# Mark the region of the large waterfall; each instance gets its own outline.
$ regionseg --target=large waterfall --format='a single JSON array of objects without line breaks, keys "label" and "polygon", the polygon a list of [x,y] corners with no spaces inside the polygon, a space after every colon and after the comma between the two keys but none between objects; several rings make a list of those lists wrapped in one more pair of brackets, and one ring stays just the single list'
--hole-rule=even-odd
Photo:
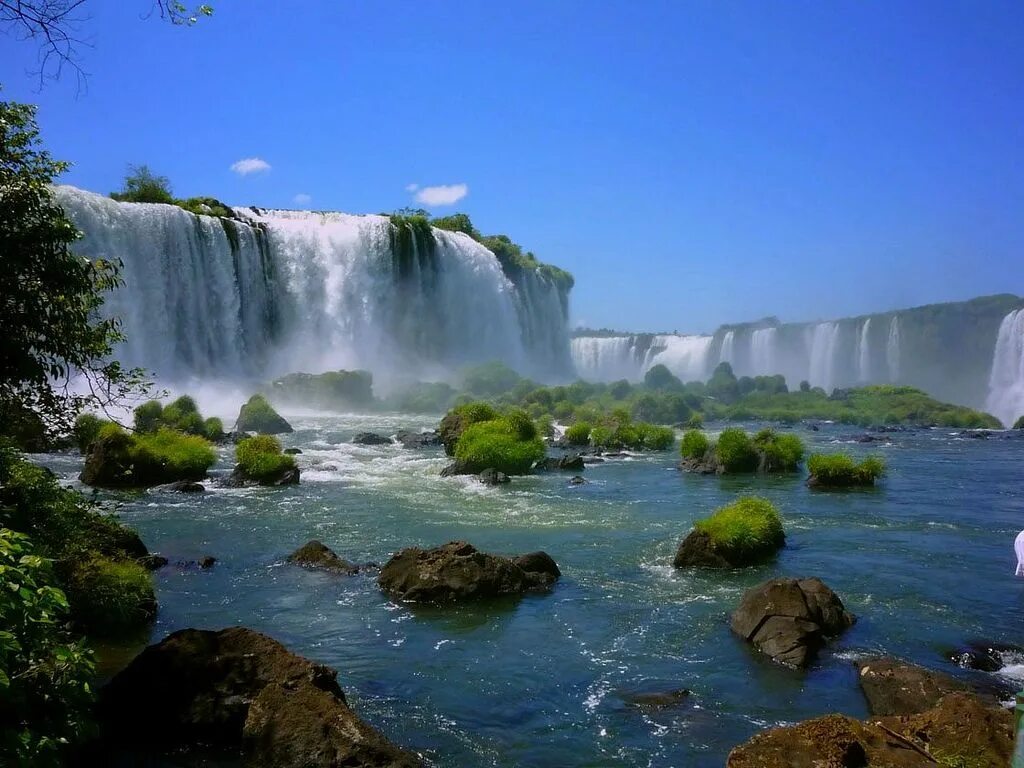
[{"label": "large waterfall", "polygon": [[1008,314],[1001,323],[996,342],[989,385],[989,394],[987,402],[987,410],[1009,426],[1024,415],[1024,310],[1018,310]]},{"label": "large waterfall", "polygon": [[197,216],[171,205],[121,203],[71,187],[57,187],[55,196],[84,235],[74,246],[83,256],[122,260],[124,284],[108,299],[107,311],[122,318],[127,341],[118,356],[126,364],[143,366],[168,382],[205,378],[261,378],[298,370],[314,372],[342,368],[366,368],[376,372],[433,378],[443,377],[462,364],[498,359],[537,378],[567,378],[572,372],[567,329],[568,299],[566,291],[540,272],[519,269],[511,278],[491,252],[465,234],[442,231],[398,233],[387,217],[236,208],[236,220]]}]

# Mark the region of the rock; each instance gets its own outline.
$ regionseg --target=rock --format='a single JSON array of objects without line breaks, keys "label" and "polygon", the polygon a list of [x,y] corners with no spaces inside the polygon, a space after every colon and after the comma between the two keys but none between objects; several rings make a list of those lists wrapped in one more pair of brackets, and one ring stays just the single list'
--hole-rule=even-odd
[{"label": "rock", "polygon": [[960,437],[971,439],[987,439],[991,436],[990,432],[982,430],[964,430],[959,433]]},{"label": "rock", "polygon": [[572,477],[569,481],[569,485],[580,485],[588,483],[582,476],[577,476]]},{"label": "rock", "polygon": [[241,408],[235,427],[236,432],[254,432],[262,434],[275,434],[290,433],[294,431],[290,424],[274,410],[264,396],[258,394],[252,396]]},{"label": "rock", "polygon": [[339,768],[343,766],[355,768],[411,768],[422,764],[415,756],[396,747],[353,713],[342,699],[301,680],[297,685],[286,687],[278,683],[267,685],[251,703],[242,733],[242,746],[247,768]]},{"label": "rock", "polygon": [[230,488],[251,487],[259,486],[274,487],[288,485],[299,484],[301,473],[298,467],[285,468],[275,477],[258,480],[252,479],[243,472],[240,466],[236,466],[230,475],[221,479],[221,486]]},{"label": "rock", "polygon": [[950,661],[965,669],[969,669],[987,672],[996,672],[1009,664],[1024,665],[1024,647],[984,641],[975,641],[950,651],[946,654]]},{"label": "rock", "polygon": [[349,575],[358,573],[359,567],[339,557],[336,553],[317,540],[311,540],[288,556],[287,561],[296,564],[306,567],[315,568],[344,573]]},{"label": "rock", "polygon": [[192,481],[183,480],[165,485],[158,488],[160,490],[183,493],[201,493],[206,491],[206,488],[200,483]]},{"label": "rock", "polygon": [[811,662],[827,637],[837,635],[854,624],[856,618],[846,610],[838,596],[818,579],[787,579],[781,578],[767,581],[747,591],[731,619],[732,630],[777,662],[796,667],[802,667]]},{"label": "rock", "polygon": [[391,445],[393,441],[389,438],[372,432],[360,432],[353,437],[352,442],[354,444],[374,446],[379,445]]},{"label": "rock", "polygon": [[487,468],[478,474],[478,481],[485,485],[495,485],[506,484],[510,482],[510,478],[505,474],[493,468]]},{"label": "rock", "polygon": [[440,436],[437,431],[415,432],[403,430],[398,433],[396,438],[403,447],[409,449],[418,449],[441,446],[442,445]]},{"label": "rock", "polygon": [[561,577],[561,572],[553,558],[544,551],[537,551],[513,558],[513,563],[529,574],[535,574],[552,584]]},{"label": "rock", "polygon": [[440,473],[441,477],[448,477],[461,475],[476,474],[467,462],[460,460],[455,460],[442,469]]},{"label": "rock", "polygon": [[148,570],[155,571],[168,565],[169,561],[166,557],[156,554],[150,554],[143,557],[138,560],[139,564]]},{"label": "rock", "polygon": [[735,566],[716,550],[711,536],[704,532],[693,529],[679,545],[672,565],[677,568],[693,567],[730,568]]},{"label": "rock", "polygon": [[217,561],[217,558],[209,555],[202,557],[198,562],[199,567],[202,569],[208,569],[213,567]]},{"label": "rock", "polygon": [[587,455],[583,457],[584,465],[591,464],[605,463],[605,459],[599,456],[593,455]]},{"label": "rock", "polygon": [[861,443],[871,443],[876,441],[875,437],[869,434],[864,434],[855,438],[856,442]]},{"label": "rock", "polygon": [[87,485],[106,488],[144,488],[184,481],[196,481],[204,479],[207,475],[205,468],[187,466],[175,468],[153,458],[138,455],[134,449],[134,437],[125,432],[115,432],[97,437],[89,446],[80,480]]},{"label": "rock", "polygon": [[304,452],[297,448],[292,447],[283,449],[283,453],[286,455],[300,455]]},{"label": "rock", "polygon": [[557,577],[546,562],[542,568],[537,553],[529,556],[529,567],[541,569],[528,571],[509,558],[481,552],[466,542],[456,541],[431,549],[407,548],[394,555],[382,568],[378,581],[381,588],[391,596],[405,601],[439,604],[520,594],[548,589]]},{"label": "rock", "polygon": [[561,457],[547,457],[537,462],[534,468],[540,471],[583,471],[585,464],[583,456],[579,454],[569,454]]},{"label": "rock", "polygon": [[197,743],[232,746],[239,744],[250,704],[266,686],[274,683],[291,686],[304,682],[344,699],[334,671],[291,653],[284,646],[267,636],[245,628],[231,628],[218,631],[187,629],[173,633],[159,643],[148,647],[101,690],[98,708],[99,721],[106,736],[114,741],[155,746],[191,745]]},{"label": "rock", "polygon": [[685,472],[704,475],[724,473],[724,466],[718,463],[713,452],[708,451],[704,457],[698,458],[683,458],[679,464],[679,469]]},{"label": "rock", "polygon": [[967,690],[965,685],[945,675],[889,657],[882,657],[862,661],[858,664],[860,686],[865,695],[871,714],[880,716],[917,714],[933,707],[948,693]]},{"label": "rock", "polygon": [[621,693],[620,696],[625,703],[642,711],[654,711],[677,707],[687,701],[691,693],[689,689],[682,688],[678,689],[658,692],[629,692]]}]

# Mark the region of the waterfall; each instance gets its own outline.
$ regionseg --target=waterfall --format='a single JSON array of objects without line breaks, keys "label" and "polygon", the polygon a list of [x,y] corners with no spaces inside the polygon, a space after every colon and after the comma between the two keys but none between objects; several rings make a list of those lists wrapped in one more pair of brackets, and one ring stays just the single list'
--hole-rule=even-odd
[{"label": "waterfall", "polygon": [[645,356],[637,349],[637,336],[612,336],[610,337],[578,337],[572,339],[571,348],[573,363],[579,375],[586,380],[608,382],[624,379],[636,381],[642,378],[645,368],[643,364]]},{"label": "waterfall", "polygon": [[886,358],[888,369],[890,382],[897,382],[900,376],[900,323],[898,315],[894,315],[891,320],[890,323],[886,348]]},{"label": "waterfall", "polygon": [[866,382],[870,381],[870,357],[869,334],[871,319],[870,317],[862,322],[857,344],[857,360],[858,382]]},{"label": "waterfall", "polygon": [[777,334],[777,328],[772,327],[754,330],[751,336],[751,363],[753,370],[753,375],[774,375],[779,372],[775,349]]},{"label": "waterfall", "polygon": [[660,335],[655,337],[644,366],[645,371],[654,365],[663,364],[684,382],[706,380],[710,374],[708,367],[708,357],[713,337],[694,335],[683,336],[675,335]]},{"label": "waterfall", "polygon": [[143,366],[168,383],[200,378],[263,378],[297,370],[313,372],[342,368],[364,368],[387,375],[398,372],[429,378],[442,377],[463,364],[499,359],[522,372],[539,377],[567,377],[571,372],[567,325],[567,293],[542,274],[524,269],[510,278],[492,253],[462,232],[397,230],[387,217],[238,208],[234,220],[194,215],[172,205],[121,203],[70,187],[57,187],[55,197],[84,235],[73,247],[85,257],[122,260],[124,285],[109,296],[105,311],[121,318],[128,341],[116,352],[123,364]]},{"label": "waterfall", "polygon": [[808,382],[813,386],[820,386],[827,392],[831,392],[833,388],[835,379],[835,358],[837,346],[839,327],[838,323],[832,322],[826,322],[815,325],[811,331],[810,342]]},{"label": "waterfall", "polygon": [[993,356],[986,410],[1001,420],[1006,427],[1012,426],[1017,419],[1024,415],[1024,309],[1011,312],[1003,320],[999,328]]},{"label": "waterfall", "polygon": [[729,362],[731,365],[734,361],[734,351],[735,331],[730,330],[725,333],[723,338],[719,356],[719,362]]}]

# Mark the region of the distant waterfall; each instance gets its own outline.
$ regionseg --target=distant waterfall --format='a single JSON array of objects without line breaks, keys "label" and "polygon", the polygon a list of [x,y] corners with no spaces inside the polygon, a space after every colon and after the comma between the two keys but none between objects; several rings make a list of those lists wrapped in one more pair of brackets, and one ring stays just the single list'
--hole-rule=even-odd
[{"label": "distant waterfall", "polygon": [[871,320],[869,316],[862,324],[858,338],[857,355],[857,368],[858,382],[867,382],[871,380],[870,351],[869,335]]},{"label": "distant waterfall", "polygon": [[808,380],[811,385],[821,387],[827,392],[831,392],[833,388],[835,379],[835,359],[839,328],[838,323],[832,322],[816,324],[811,331],[810,344],[810,367]]},{"label": "distant waterfall", "polygon": [[1009,313],[1000,325],[994,352],[989,383],[989,393],[985,408],[1002,421],[1005,426],[1010,427],[1019,417],[1024,416],[1024,309]]},{"label": "distant waterfall", "polygon": [[636,382],[642,380],[646,371],[655,365],[664,365],[683,381],[704,380],[708,377],[708,357],[712,340],[711,336],[693,336],[637,334],[631,335],[574,338],[571,343],[572,357],[577,373],[586,380],[608,382],[623,379]]},{"label": "distant waterfall", "polygon": [[886,348],[886,358],[890,381],[895,382],[899,380],[900,374],[900,321],[898,315],[894,315],[891,320],[890,323]]},{"label": "distant waterfall", "polygon": [[546,277],[528,270],[509,278],[492,252],[464,234],[432,230],[428,236],[396,230],[387,217],[238,208],[234,220],[193,215],[175,206],[121,203],[70,187],[57,187],[55,197],[84,235],[73,248],[89,258],[121,259],[125,285],[111,294],[105,310],[121,318],[128,341],[118,354],[123,363],[144,366],[167,382],[198,378],[260,378],[296,370],[315,372],[329,369],[358,368],[428,377],[444,376],[462,364],[497,359],[536,377],[567,377],[571,372],[567,325],[567,294]]},{"label": "distant waterfall", "polygon": [[710,374],[708,367],[708,356],[713,336],[693,336],[661,335],[655,338],[645,364],[645,371],[656,364],[663,364],[684,382],[698,380],[703,382]]},{"label": "distant waterfall", "polygon": [[775,350],[775,343],[778,332],[775,327],[756,329],[751,335],[751,364],[756,375],[773,375],[778,372]]},{"label": "distant waterfall", "polygon": [[729,362],[730,364],[734,362],[734,353],[735,331],[730,330],[726,332],[723,338],[719,356],[719,362]]}]

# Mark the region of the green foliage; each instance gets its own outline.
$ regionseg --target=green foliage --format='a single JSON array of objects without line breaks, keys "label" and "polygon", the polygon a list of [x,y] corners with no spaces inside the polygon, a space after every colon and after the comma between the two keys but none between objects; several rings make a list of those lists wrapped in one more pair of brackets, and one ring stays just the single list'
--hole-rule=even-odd
[{"label": "green foliage", "polygon": [[134,464],[158,464],[168,468],[176,475],[185,478],[203,478],[207,469],[215,463],[216,455],[210,443],[204,438],[194,435],[186,435],[171,429],[161,427],[155,433],[138,435],[133,438],[134,445],[132,450]]},{"label": "green foliage", "polygon": [[543,414],[535,418],[535,424],[537,432],[540,436],[549,438],[553,437],[555,433],[554,426],[554,418],[549,414]]},{"label": "green foliage", "polygon": [[289,374],[272,382],[270,386],[270,391],[275,401],[342,412],[367,408],[373,405],[373,380],[371,372],[360,370],[338,370],[319,374],[297,373]]},{"label": "green foliage", "polygon": [[657,393],[643,393],[635,396],[632,402],[632,414],[637,420],[666,424],[676,424],[687,420],[693,415],[684,395],[677,392],[659,392]]},{"label": "green foliage", "polygon": [[85,454],[91,444],[96,438],[104,424],[111,423],[102,419],[91,413],[81,413],[76,420],[73,429],[73,436],[78,447],[81,453]]},{"label": "green foliage", "polygon": [[565,438],[568,443],[572,445],[580,446],[589,444],[592,427],[589,422],[579,421],[569,426],[565,431]]},{"label": "green foliage", "polygon": [[474,401],[457,406],[449,411],[442,420],[437,431],[448,456],[455,455],[456,445],[461,436],[468,427],[474,424],[493,420],[497,418],[498,414],[494,407],[487,403],[478,401]]},{"label": "green foliage", "polygon": [[102,426],[95,440],[95,445],[88,457],[80,479],[85,483],[99,487],[144,487],[181,480],[198,480],[206,477],[206,470],[216,462],[216,456],[213,447],[204,437],[186,434],[166,427],[159,427],[156,432],[129,434],[112,422]]},{"label": "green foliage", "polygon": [[449,216],[436,218],[431,221],[432,226],[438,229],[457,232],[461,232],[470,236],[475,240],[480,241],[482,236],[479,232],[473,225],[468,215],[463,213],[457,213]]},{"label": "green foliage", "polygon": [[210,441],[217,442],[224,439],[225,435],[223,427],[223,423],[221,419],[216,417],[209,417],[203,421],[203,436]]},{"label": "green foliage", "polygon": [[283,454],[280,442],[274,437],[270,435],[259,435],[240,440],[236,447],[236,459],[243,474],[252,479],[261,482],[269,482],[296,466],[294,459],[291,455]]},{"label": "green foliage", "polygon": [[797,435],[790,433],[780,435],[771,429],[763,429],[756,434],[753,441],[757,450],[761,454],[760,467],[763,471],[770,473],[796,471],[804,455],[804,445],[802,441]]},{"label": "green foliage", "polygon": [[234,218],[235,214],[231,207],[215,198],[206,196],[193,197],[182,200],[173,200],[174,204],[196,215],[204,215],[213,216],[221,218]]},{"label": "green foliage", "polygon": [[276,411],[262,394],[255,394],[241,407],[236,423],[236,430],[246,432],[255,432],[263,434],[274,434],[291,432],[292,428]]},{"label": "green foliage", "polygon": [[684,433],[681,442],[681,454],[684,459],[699,460],[704,458],[710,446],[709,440],[702,432],[695,429],[691,429]]},{"label": "green foliage", "polygon": [[735,402],[740,398],[739,386],[730,364],[722,361],[715,369],[706,386],[706,395],[728,405]]},{"label": "green foliage", "polygon": [[174,200],[171,190],[169,179],[164,176],[155,175],[147,165],[129,165],[127,173],[121,191],[111,193],[110,197],[120,202],[173,204]]},{"label": "green foliage", "polygon": [[752,564],[770,558],[784,543],[785,537],[781,520],[775,507],[766,499],[758,497],[741,497],[736,502],[720,508],[709,517],[695,522],[695,529],[709,535],[716,550],[732,563],[741,564]]},{"label": "green foliage", "polygon": [[433,271],[435,258],[436,243],[428,216],[424,210],[413,213],[396,213],[390,216],[390,224],[389,233],[394,272],[401,278],[408,278],[418,267],[421,272]]},{"label": "green foliage", "polygon": [[686,424],[687,427],[693,429],[702,429],[704,425],[704,418],[702,414],[698,412],[691,415]]},{"label": "green foliage", "polygon": [[89,717],[94,696],[89,684],[95,672],[92,653],[70,636],[65,627],[69,606],[48,560],[39,555],[28,536],[0,527],[0,710],[3,714],[3,727],[0,731],[0,765],[57,767],[63,764],[68,747],[73,746],[91,731]]},{"label": "green foliage", "polygon": [[446,411],[452,404],[456,394],[456,390],[448,384],[443,382],[417,382],[392,395],[386,402],[386,406],[395,410],[406,413],[437,413]]},{"label": "green foliage", "polygon": [[144,403],[134,409],[134,427],[136,431],[145,433],[154,432],[162,424],[163,407],[159,400],[152,400]]},{"label": "green foliage", "polygon": [[1013,429],[1024,429],[1024,415],[1021,415],[1016,421],[1013,426]]},{"label": "green foliage", "polygon": [[494,361],[465,369],[462,375],[464,390],[475,397],[491,397],[507,393],[523,381],[519,374],[500,361]]},{"label": "green foliage", "polygon": [[646,373],[644,377],[644,383],[646,387],[655,390],[678,391],[683,389],[683,384],[667,367],[662,364],[658,364],[650,368]]},{"label": "green foliage", "polygon": [[720,435],[715,447],[715,456],[726,472],[751,472],[757,470],[760,459],[753,440],[742,429],[731,428],[723,431]]},{"label": "green foliage", "polygon": [[628,380],[623,379],[612,383],[608,387],[608,395],[615,400],[623,400],[630,396],[633,389],[633,387]]},{"label": "green foliage", "polygon": [[534,463],[545,457],[544,443],[536,434],[536,429],[529,417],[519,412],[514,412],[498,418],[469,425],[461,434],[455,447],[455,458],[466,464],[470,471],[479,472],[492,467],[511,476],[529,473]]},{"label": "green foliage", "polygon": [[166,406],[155,400],[144,403],[134,410],[134,430],[140,434],[156,432],[159,428],[164,427],[182,432],[186,434],[204,437],[212,441],[218,441],[224,438],[223,423],[219,418],[212,417],[204,420],[193,398],[189,396],[182,396]]},{"label": "green foliage", "polygon": [[[55,161],[40,147],[33,106],[0,101],[0,250],[4,263],[0,275],[0,323],[4,337],[4,353],[0,357],[0,412],[24,409],[37,413],[52,434],[68,434],[77,413],[87,407],[113,403],[140,389],[142,382],[140,370],[125,370],[109,358],[115,345],[124,339],[117,320],[102,318],[103,294],[121,284],[120,264],[99,260],[91,262],[75,255],[70,247],[80,235],[53,197],[51,184],[69,165]],[[78,375],[89,385],[79,389],[90,394],[72,394],[62,383]]]},{"label": "green foliage", "polygon": [[99,555],[75,564],[70,570],[66,588],[75,622],[92,636],[115,636],[143,625],[155,616],[156,602],[150,573],[138,563],[125,560],[115,561]]},{"label": "green foliage", "polygon": [[883,460],[877,457],[868,457],[857,463],[849,454],[838,453],[834,454],[812,454],[806,463],[810,474],[810,480],[813,485],[832,487],[870,486],[886,472]]},{"label": "green foliage", "polygon": [[670,449],[675,441],[675,431],[668,427],[652,425],[644,422],[640,422],[634,425],[637,436],[636,440],[644,450],[661,451]]}]

